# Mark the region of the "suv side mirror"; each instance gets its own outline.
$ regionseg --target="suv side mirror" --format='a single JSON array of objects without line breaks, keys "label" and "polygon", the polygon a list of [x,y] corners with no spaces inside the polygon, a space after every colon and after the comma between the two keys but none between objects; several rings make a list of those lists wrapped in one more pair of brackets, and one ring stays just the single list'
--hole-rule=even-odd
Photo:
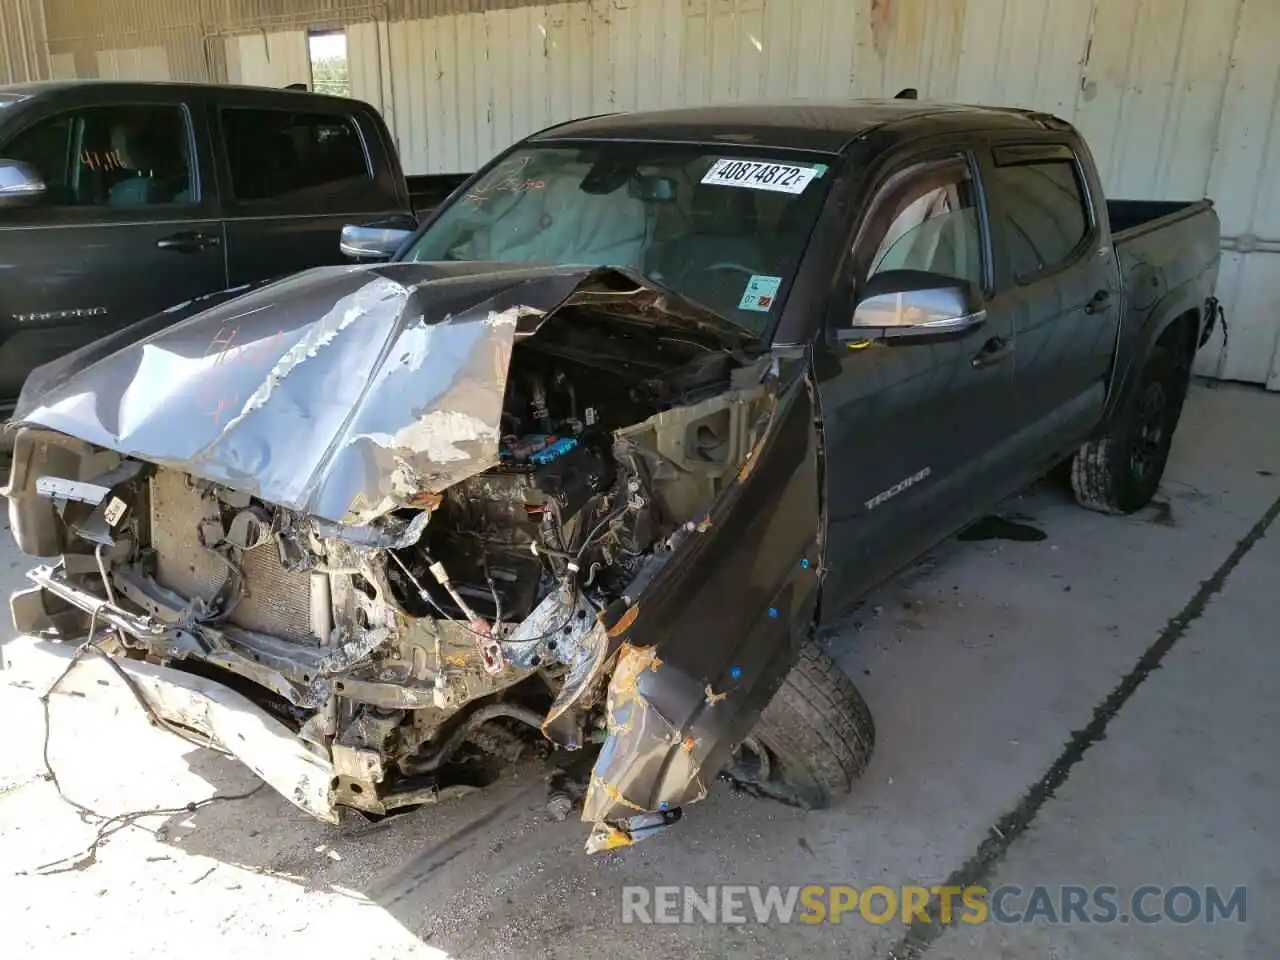
[{"label": "suv side mirror", "polygon": [[43,198],[46,192],[46,187],[39,173],[31,166],[21,161],[0,159],[0,207],[6,207],[26,205]]},{"label": "suv side mirror", "polygon": [[866,340],[941,339],[964,335],[982,325],[987,320],[982,294],[974,284],[943,275],[913,270],[891,270],[875,275],[860,292],[851,323],[837,331],[837,339],[844,342]]},{"label": "suv side mirror", "polygon": [[386,261],[391,259],[413,231],[403,229],[375,226],[347,225],[342,228],[340,240],[340,252],[348,258],[363,261]]}]

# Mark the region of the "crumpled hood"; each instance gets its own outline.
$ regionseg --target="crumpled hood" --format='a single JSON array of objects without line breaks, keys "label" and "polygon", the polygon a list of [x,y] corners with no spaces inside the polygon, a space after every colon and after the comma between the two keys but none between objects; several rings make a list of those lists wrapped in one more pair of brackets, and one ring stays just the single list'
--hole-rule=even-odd
[{"label": "crumpled hood", "polygon": [[170,466],[300,512],[336,522],[363,523],[482,471],[497,463],[503,399],[513,343],[566,302],[606,304],[609,312],[727,347],[746,346],[752,339],[727,321],[633,274],[609,268],[519,267],[484,264],[395,263],[386,265],[320,268],[254,290],[174,323],[175,315],[160,315],[36,370],[27,381],[12,420],[18,423],[40,425],[143,460]]}]

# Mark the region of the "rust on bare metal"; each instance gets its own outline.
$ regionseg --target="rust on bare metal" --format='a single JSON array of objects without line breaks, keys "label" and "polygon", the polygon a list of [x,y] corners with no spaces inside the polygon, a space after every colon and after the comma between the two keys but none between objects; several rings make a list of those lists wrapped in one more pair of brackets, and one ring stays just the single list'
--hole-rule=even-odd
[{"label": "rust on bare metal", "polygon": [[647,812],[647,808],[641,806],[629,800],[617,786],[609,783],[597,775],[593,775],[591,779],[591,785],[615,803],[627,808],[641,812]]},{"label": "rust on bare metal", "polygon": [[619,651],[613,679],[611,683],[611,691],[623,696],[629,696],[635,693],[636,684],[641,674],[650,669],[657,658],[656,651],[653,647],[641,647],[626,642]]},{"label": "rust on bare metal", "polygon": [[637,618],[639,611],[639,604],[637,603],[631,606],[607,632],[611,638],[618,637],[629,629]]},{"label": "rust on bare metal", "polygon": [[444,498],[444,494],[426,490],[413,493],[406,501],[406,506],[434,510],[441,504]]},{"label": "rust on bare metal", "polygon": [[870,8],[870,23],[874,48],[883,57],[888,48],[890,42],[895,21],[894,9],[891,0],[871,0]]}]

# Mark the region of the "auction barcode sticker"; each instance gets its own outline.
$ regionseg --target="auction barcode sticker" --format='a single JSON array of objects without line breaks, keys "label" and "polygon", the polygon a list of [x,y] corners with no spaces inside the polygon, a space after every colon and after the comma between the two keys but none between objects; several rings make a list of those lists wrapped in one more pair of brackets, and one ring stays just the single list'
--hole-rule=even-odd
[{"label": "auction barcode sticker", "polygon": [[820,172],[818,167],[723,158],[715,161],[700,183],[800,194]]},{"label": "auction barcode sticker", "polygon": [[104,517],[109,527],[115,527],[123,515],[127,506],[125,502],[119,498],[113,496],[107,506],[104,512]]}]

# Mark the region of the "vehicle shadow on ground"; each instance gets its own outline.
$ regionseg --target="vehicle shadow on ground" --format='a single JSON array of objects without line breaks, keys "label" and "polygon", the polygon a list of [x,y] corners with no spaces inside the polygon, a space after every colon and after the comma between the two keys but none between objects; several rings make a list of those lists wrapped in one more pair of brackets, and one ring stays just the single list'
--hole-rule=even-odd
[{"label": "vehicle shadow on ground", "polygon": [[[380,907],[422,943],[453,958],[580,955],[582,944],[597,935],[614,956],[649,956],[654,927],[624,927],[620,922],[623,885],[686,884],[701,888],[733,878],[736,883],[804,882],[806,878],[844,876],[847,860],[872,857],[847,830],[849,822],[867,811],[856,795],[832,810],[808,812],[743,795],[722,781],[669,832],[625,851],[588,856],[582,848],[589,829],[575,817],[556,823],[546,811],[541,764],[515,764],[497,782],[476,793],[373,822],[351,814],[336,828],[313,821],[267,787],[249,799],[215,804],[169,818],[157,835],[182,851],[295,883],[309,891],[343,891]],[[233,759],[198,747],[185,756],[193,771],[222,794],[240,793],[252,786],[254,777]],[[573,945],[560,941],[572,929]]]}]

